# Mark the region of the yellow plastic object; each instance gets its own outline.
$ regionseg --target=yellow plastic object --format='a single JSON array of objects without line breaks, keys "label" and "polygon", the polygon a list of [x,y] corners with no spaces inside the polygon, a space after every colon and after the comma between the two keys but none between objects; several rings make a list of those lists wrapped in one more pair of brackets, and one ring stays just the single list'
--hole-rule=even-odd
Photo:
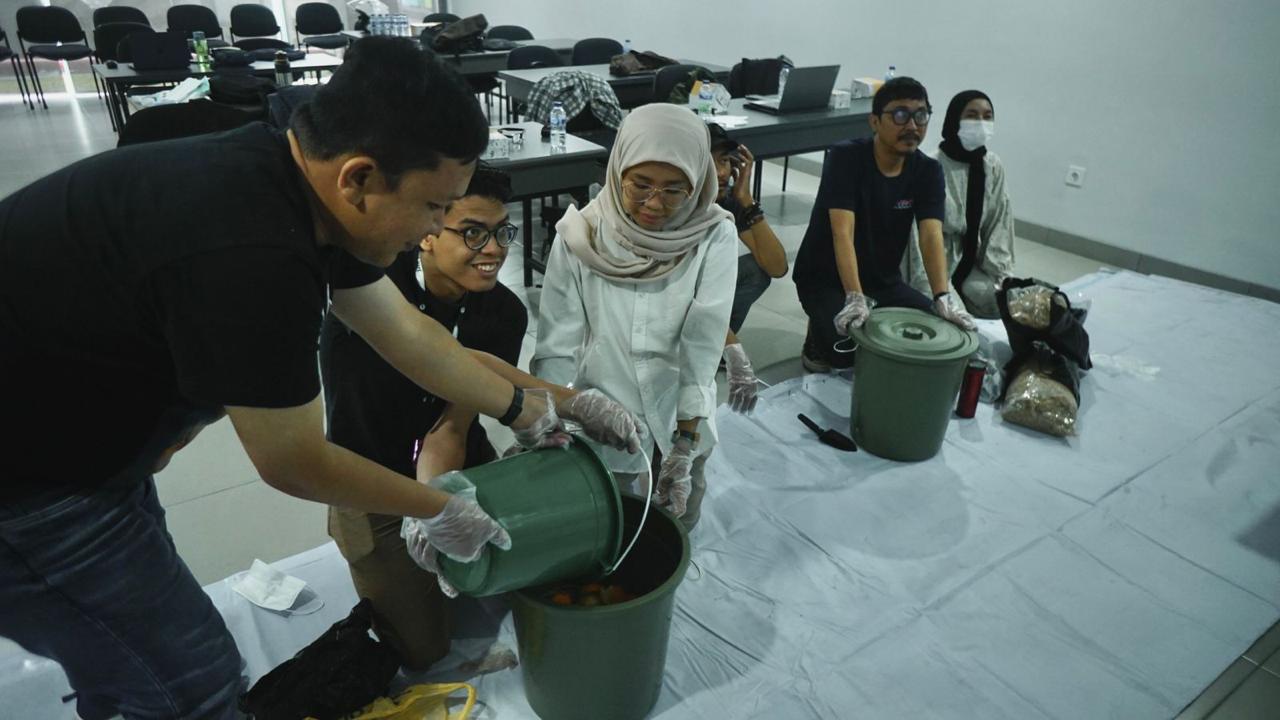
[{"label": "yellow plastic object", "polygon": [[[349,720],[466,720],[474,705],[476,698],[476,690],[472,685],[465,683],[444,683],[440,684],[423,684],[410,686],[393,701],[387,698],[380,698],[364,708],[357,714],[350,716]],[[465,691],[467,696],[464,706],[457,714],[449,714],[447,700],[450,696],[460,691]]]}]

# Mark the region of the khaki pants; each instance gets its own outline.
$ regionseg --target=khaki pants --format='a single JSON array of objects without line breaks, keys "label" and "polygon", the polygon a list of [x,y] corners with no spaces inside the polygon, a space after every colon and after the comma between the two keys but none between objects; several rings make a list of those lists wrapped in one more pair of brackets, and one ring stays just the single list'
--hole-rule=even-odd
[{"label": "khaki pants", "polygon": [[371,601],[376,614],[373,626],[378,637],[399,652],[404,666],[413,671],[424,670],[448,653],[451,644],[448,600],[439,589],[435,575],[420,568],[410,556],[400,535],[401,518],[395,516],[373,515],[344,508],[329,507],[328,529],[347,562],[358,595]]}]

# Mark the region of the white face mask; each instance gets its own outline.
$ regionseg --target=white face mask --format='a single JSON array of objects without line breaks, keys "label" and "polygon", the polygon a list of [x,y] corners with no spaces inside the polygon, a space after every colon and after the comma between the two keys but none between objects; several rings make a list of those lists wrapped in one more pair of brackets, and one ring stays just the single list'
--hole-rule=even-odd
[{"label": "white face mask", "polygon": [[966,151],[973,151],[986,145],[994,135],[994,121],[986,120],[961,120],[959,124],[958,138]]}]

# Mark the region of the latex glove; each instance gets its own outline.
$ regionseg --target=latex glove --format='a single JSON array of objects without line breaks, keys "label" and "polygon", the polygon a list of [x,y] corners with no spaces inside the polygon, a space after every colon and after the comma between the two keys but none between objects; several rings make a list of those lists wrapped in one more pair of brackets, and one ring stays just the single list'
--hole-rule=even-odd
[{"label": "latex glove", "polygon": [[430,518],[404,517],[400,534],[405,540],[409,554],[420,567],[436,575],[442,591],[449,597],[457,597],[457,592],[439,572],[437,553],[442,553],[459,562],[470,562],[479,557],[485,545],[490,543],[503,550],[510,550],[512,542],[508,532],[485,512],[475,500],[476,489],[455,471],[433,478],[427,485],[437,487],[448,481],[455,487],[459,477],[469,486],[464,489],[454,492],[440,513]]},{"label": "latex glove", "polygon": [[976,324],[973,318],[964,308],[961,302],[953,293],[947,292],[935,298],[933,305],[934,312],[940,317],[968,331],[976,330]]},{"label": "latex glove", "polygon": [[850,335],[852,330],[860,327],[864,324],[870,313],[870,308],[867,297],[857,291],[848,291],[845,297],[845,306],[835,315],[834,322],[837,332],[845,336]]},{"label": "latex glove", "polygon": [[525,389],[522,417],[528,416],[533,418],[532,422],[518,430],[513,424],[512,430],[516,440],[521,446],[530,449],[567,446],[572,439],[563,427],[557,414],[550,391],[541,389]]},{"label": "latex glove", "polygon": [[723,353],[729,387],[729,403],[732,410],[744,414],[749,413],[755,408],[757,401],[757,379],[745,350],[740,343],[734,343],[725,346]]},{"label": "latex glove", "polygon": [[576,393],[558,405],[556,409],[562,419],[580,424],[584,433],[593,440],[617,449],[635,453],[640,450],[639,422],[632,413],[597,389],[588,389]]},{"label": "latex glove", "polygon": [[672,450],[663,457],[653,497],[655,503],[669,510],[674,516],[679,517],[685,513],[688,499],[692,488],[691,471],[694,452],[691,441],[685,438],[678,438],[674,444]]}]

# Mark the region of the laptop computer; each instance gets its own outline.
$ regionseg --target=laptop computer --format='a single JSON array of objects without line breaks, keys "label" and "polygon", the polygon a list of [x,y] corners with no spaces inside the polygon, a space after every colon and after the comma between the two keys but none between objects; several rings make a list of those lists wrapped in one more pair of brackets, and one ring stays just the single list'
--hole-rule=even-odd
[{"label": "laptop computer", "polygon": [[131,67],[137,71],[186,69],[192,62],[185,35],[177,32],[159,32],[153,33],[139,32],[129,36],[132,58]]},{"label": "laptop computer", "polygon": [[745,104],[746,108],[777,114],[826,108],[830,101],[830,95],[835,83],[840,65],[795,68],[790,71],[785,88],[781,96],[773,98],[762,98]]}]

